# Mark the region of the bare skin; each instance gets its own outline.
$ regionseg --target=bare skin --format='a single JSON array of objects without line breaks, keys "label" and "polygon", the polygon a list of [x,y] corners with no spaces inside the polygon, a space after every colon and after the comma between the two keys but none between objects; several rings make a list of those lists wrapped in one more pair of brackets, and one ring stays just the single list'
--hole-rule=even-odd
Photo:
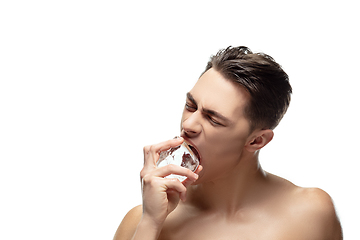
[{"label": "bare skin", "polygon": [[[143,195],[143,205],[134,208],[124,218],[115,235],[114,240],[147,239],[249,239],[272,239],[337,240],[342,239],[341,228],[330,195],[319,189],[307,189],[299,187],[282,178],[263,171],[259,163],[259,150],[273,139],[273,131],[269,129],[256,129],[251,131],[250,124],[243,114],[245,106],[249,98],[246,91],[227,80],[215,70],[211,69],[204,73],[188,94],[181,122],[181,138],[171,140],[144,148],[144,167],[141,172]],[[195,173],[187,169],[170,165],[160,168],[155,167],[160,152],[180,144],[185,139],[191,142],[201,154],[201,165]],[[182,183],[175,179],[163,178],[171,173],[183,175],[189,178]]]}]

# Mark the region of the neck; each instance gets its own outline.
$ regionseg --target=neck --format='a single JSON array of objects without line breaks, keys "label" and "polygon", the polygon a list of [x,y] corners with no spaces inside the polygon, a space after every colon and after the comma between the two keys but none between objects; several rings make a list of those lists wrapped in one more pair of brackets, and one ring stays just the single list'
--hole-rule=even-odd
[{"label": "neck", "polygon": [[252,204],[255,202],[264,187],[267,179],[266,174],[261,167],[258,160],[258,153],[241,160],[237,166],[227,175],[212,181],[202,183],[192,186],[189,190],[189,203],[199,207],[200,209],[208,211],[216,211],[220,210],[225,213],[231,214]]}]

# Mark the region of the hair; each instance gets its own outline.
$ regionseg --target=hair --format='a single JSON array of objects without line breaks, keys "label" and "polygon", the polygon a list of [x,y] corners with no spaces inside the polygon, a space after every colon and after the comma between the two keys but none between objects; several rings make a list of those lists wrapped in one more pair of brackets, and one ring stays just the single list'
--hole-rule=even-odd
[{"label": "hair", "polygon": [[221,50],[215,55],[211,57],[206,67],[204,73],[211,68],[217,71],[227,79],[243,87],[250,95],[250,100],[245,108],[245,116],[250,122],[251,130],[258,129],[274,129],[283,117],[287,110],[290,103],[292,90],[288,76],[278,63],[271,57],[263,53],[254,53],[248,48],[243,46],[235,47],[230,47]]}]

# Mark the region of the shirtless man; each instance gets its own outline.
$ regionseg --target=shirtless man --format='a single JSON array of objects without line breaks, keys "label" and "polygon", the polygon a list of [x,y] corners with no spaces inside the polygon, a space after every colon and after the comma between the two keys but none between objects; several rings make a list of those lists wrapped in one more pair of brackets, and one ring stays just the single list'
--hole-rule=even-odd
[{"label": "shirtless man", "polygon": [[[284,179],[264,171],[259,164],[259,150],[273,139],[273,131],[287,110],[292,90],[287,75],[270,56],[263,54],[253,54],[248,48],[242,47],[233,48],[229,47],[211,58],[204,72],[188,94],[181,122],[181,138],[171,140],[155,145],[144,147],[144,167],[141,172],[143,199],[143,204],[129,211],[121,223],[115,235],[114,240],[193,240],[243,239],[270,240],[342,240],[342,230],[331,199],[327,193],[319,189],[301,188]],[[184,139],[197,149],[200,156],[200,165],[195,174],[187,169],[173,165],[157,168],[156,164],[160,152],[181,144]],[[163,177],[172,174],[178,174],[188,177],[184,182]]]}]

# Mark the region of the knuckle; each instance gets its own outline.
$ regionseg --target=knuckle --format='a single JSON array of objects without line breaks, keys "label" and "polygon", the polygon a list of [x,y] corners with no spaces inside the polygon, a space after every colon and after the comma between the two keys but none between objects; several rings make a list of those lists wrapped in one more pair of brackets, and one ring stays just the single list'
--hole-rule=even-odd
[{"label": "knuckle", "polygon": [[[170,180],[176,184],[180,184],[182,185],[180,180],[177,178],[171,178]],[[179,186],[180,186],[181,185],[179,185]]]},{"label": "knuckle", "polygon": [[192,176],[193,174],[193,172],[189,169],[186,170],[188,176]]},{"label": "knuckle", "polygon": [[150,151],[150,147],[152,146],[147,145],[149,146],[144,146],[143,149],[144,154],[146,154]]},{"label": "knuckle", "polygon": [[159,180],[157,180],[159,179],[151,174],[146,173],[141,177],[142,183],[145,187],[145,185],[150,186],[154,186],[158,185]]},{"label": "knuckle", "polygon": [[145,146],[143,149],[144,155],[147,155],[151,153],[151,152],[155,152],[155,150],[153,149],[155,149],[154,145],[147,145],[149,146]]},{"label": "knuckle", "polygon": [[167,164],[169,165],[166,165],[167,170],[171,172],[174,172],[176,169],[176,165],[172,164]]},{"label": "knuckle", "polygon": [[149,152],[150,152],[154,151],[154,147],[155,146],[151,145],[149,147]]},{"label": "knuckle", "polygon": [[179,179],[175,178],[168,177],[170,178],[166,178],[166,181],[175,183],[179,181],[180,183]]},{"label": "knuckle", "polygon": [[151,181],[151,177],[147,174],[146,174],[142,177],[142,181],[144,185],[149,184]]},{"label": "knuckle", "polygon": [[147,174],[145,170],[143,169],[140,171],[140,175],[141,179],[145,179],[144,178],[146,175]]},{"label": "knuckle", "polygon": [[149,176],[145,176],[145,177],[143,181],[144,186],[147,186],[151,188],[155,188],[160,185],[160,180],[158,178]]}]

